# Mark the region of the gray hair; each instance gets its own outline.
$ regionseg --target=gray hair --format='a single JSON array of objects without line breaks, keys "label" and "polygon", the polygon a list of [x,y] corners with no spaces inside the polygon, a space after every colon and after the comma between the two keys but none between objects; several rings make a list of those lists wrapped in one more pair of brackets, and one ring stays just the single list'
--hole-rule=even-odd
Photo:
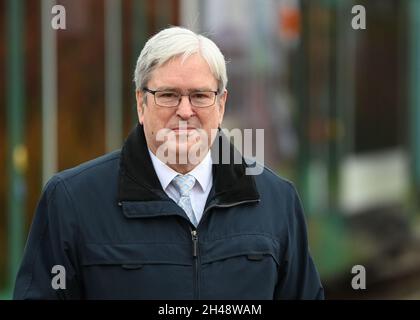
[{"label": "gray hair", "polygon": [[226,89],[227,81],[226,64],[225,59],[220,50],[214,42],[205,36],[197,34],[185,28],[177,27],[170,27],[159,32],[149,39],[146,43],[138,58],[134,75],[134,81],[136,86],[136,90],[142,90],[150,79],[151,73],[157,68],[173,58],[182,55],[183,61],[193,54],[198,53],[205,59],[209,66],[211,71],[218,83],[218,92],[221,93]]}]

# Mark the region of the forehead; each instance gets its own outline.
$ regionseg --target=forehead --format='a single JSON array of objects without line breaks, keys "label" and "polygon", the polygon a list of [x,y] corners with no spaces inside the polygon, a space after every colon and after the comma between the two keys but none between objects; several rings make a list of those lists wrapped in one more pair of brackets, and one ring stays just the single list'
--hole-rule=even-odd
[{"label": "forehead", "polygon": [[206,60],[198,54],[194,54],[183,60],[182,57],[175,57],[153,71],[148,85],[155,87],[169,87],[185,89],[207,87],[213,90],[217,88],[217,81],[212,72]]}]

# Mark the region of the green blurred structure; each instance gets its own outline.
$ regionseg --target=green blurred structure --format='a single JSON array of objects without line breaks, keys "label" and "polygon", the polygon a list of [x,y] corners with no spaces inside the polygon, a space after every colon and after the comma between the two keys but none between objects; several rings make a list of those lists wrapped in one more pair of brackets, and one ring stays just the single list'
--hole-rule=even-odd
[{"label": "green blurred structure", "polygon": [[[420,185],[420,0],[397,1],[349,1],[332,0],[308,1],[302,0],[301,24],[302,31],[298,57],[293,67],[296,79],[295,90],[299,111],[297,118],[300,145],[298,167],[299,185],[308,219],[311,249],[322,277],[327,280],[350,274],[351,266],[360,262],[367,262],[386,249],[378,247],[380,237],[376,232],[379,222],[391,226],[393,221],[406,223],[411,227],[411,215],[406,215],[404,211],[409,199],[409,194],[400,196],[401,211],[392,206],[374,207],[358,212],[344,212],[341,201],[342,194],[344,163],[349,158],[356,160],[391,150],[403,150],[410,164],[407,184],[415,191],[414,202],[407,206],[419,210]],[[386,49],[392,53],[384,56],[389,59],[393,59],[394,65],[382,65],[383,73],[376,75],[376,80],[382,85],[377,87],[363,78],[370,66],[362,64],[370,63],[377,67],[374,54]],[[363,91],[365,87],[394,91],[396,100],[388,101],[379,114],[374,107],[370,110],[364,109],[369,102],[381,106],[377,91],[370,91],[371,100],[366,99],[367,91]],[[352,7],[359,4],[365,6],[367,14],[367,30],[353,30],[351,26]],[[386,128],[398,138],[387,144],[380,140],[374,147],[369,139],[376,135],[381,137],[381,132],[375,131],[376,125],[388,120],[396,125]],[[361,120],[370,125],[361,129],[371,128],[363,138],[359,133]],[[389,248],[398,247],[397,238],[391,239],[394,235],[389,235]],[[313,136],[314,125],[324,136]],[[393,71],[396,66],[400,68],[395,79]],[[398,87],[389,86],[394,82],[398,83]],[[405,126],[397,122],[403,119]],[[318,66],[325,62],[324,69]],[[359,233],[361,226],[366,229]],[[396,113],[398,118],[391,119]],[[408,144],[404,139],[406,135]],[[386,29],[381,29],[386,24]]]},{"label": "green blurred structure", "polygon": [[7,124],[8,150],[7,148],[8,196],[8,205],[7,209],[8,217],[8,278],[8,287],[2,296],[9,298],[22,253],[24,238],[24,213],[26,193],[25,185],[26,151],[24,139],[24,130],[25,126],[24,113],[25,96],[24,87],[24,4],[22,0],[8,0],[6,12],[7,22],[6,32],[7,36],[7,43],[6,64],[7,70],[6,74]]},{"label": "green blurred structure", "polygon": [[[413,183],[416,188],[416,197],[420,199],[420,85],[420,24],[420,1],[414,0],[410,0],[409,6],[410,20],[410,53],[408,66],[410,79],[409,82],[409,94],[411,121],[410,125],[411,131],[410,137],[411,143],[411,147],[413,154],[412,162],[413,178]],[[420,204],[420,200],[418,200],[418,204]]]}]

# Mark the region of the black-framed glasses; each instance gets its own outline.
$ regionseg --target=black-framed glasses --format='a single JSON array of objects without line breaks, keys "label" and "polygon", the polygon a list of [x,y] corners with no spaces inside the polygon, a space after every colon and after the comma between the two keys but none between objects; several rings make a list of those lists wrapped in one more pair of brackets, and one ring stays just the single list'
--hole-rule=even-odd
[{"label": "black-framed glasses", "polygon": [[143,90],[154,95],[155,104],[161,107],[171,108],[176,107],[181,103],[182,96],[188,96],[190,102],[192,106],[199,108],[205,108],[214,105],[218,91],[197,91],[184,95],[176,91],[166,90],[152,90],[144,86]]}]

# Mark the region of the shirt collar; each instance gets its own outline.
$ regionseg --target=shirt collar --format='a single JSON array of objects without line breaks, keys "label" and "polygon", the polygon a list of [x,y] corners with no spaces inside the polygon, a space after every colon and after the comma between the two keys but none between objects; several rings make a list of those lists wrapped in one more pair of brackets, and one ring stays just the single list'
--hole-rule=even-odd
[{"label": "shirt collar", "polygon": [[[207,188],[212,179],[212,160],[210,152],[208,152],[202,161],[192,170],[187,174],[191,174],[198,182],[203,192]],[[152,163],[158,178],[161,184],[164,191],[172,181],[179,173],[171,168],[160,160],[149,148],[148,149]]]}]

